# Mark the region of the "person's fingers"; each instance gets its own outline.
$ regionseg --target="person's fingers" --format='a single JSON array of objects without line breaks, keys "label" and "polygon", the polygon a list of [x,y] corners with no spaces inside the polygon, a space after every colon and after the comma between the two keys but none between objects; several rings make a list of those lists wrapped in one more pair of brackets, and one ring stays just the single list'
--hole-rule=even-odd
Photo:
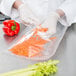
[{"label": "person's fingers", "polygon": [[38,35],[43,38],[45,39],[49,39],[52,35],[56,33],[56,29],[50,30],[50,29],[46,32],[38,32]]},{"label": "person's fingers", "polygon": [[56,28],[49,28],[47,32],[45,33],[48,35],[52,35],[56,33]]},{"label": "person's fingers", "polygon": [[39,24],[40,23],[31,18],[25,19],[27,18],[21,20],[23,24],[27,25],[25,26],[32,25],[38,26]]},{"label": "person's fingers", "polygon": [[40,22],[38,18],[32,17],[30,17],[28,18],[30,23],[36,25],[34,26],[39,26]]},{"label": "person's fingers", "polygon": [[38,32],[38,35],[42,38],[49,41],[49,37],[52,35],[47,35],[46,33],[42,32]]},{"label": "person's fingers", "polygon": [[21,19],[21,23],[25,25],[25,26],[29,26],[31,24],[26,22],[22,20]]}]

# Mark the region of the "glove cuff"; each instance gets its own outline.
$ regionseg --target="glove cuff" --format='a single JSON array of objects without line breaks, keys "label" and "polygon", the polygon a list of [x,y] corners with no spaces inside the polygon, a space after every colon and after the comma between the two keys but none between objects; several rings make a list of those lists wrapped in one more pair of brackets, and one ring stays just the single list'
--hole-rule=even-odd
[{"label": "glove cuff", "polygon": [[56,12],[52,12],[51,11],[50,16],[54,16],[57,20],[60,19],[60,15]]},{"label": "glove cuff", "polygon": [[18,11],[19,10],[26,5],[22,4],[18,7]]}]

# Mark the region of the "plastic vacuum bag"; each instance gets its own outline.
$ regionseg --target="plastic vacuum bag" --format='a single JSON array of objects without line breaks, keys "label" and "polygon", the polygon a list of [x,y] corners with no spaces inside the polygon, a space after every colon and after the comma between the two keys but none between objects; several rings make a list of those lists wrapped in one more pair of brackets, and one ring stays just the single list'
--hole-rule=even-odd
[{"label": "plastic vacuum bag", "polygon": [[20,38],[22,39],[20,39],[14,44],[12,44],[14,45],[10,47],[9,50],[10,51],[14,54],[21,56],[24,56],[29,59],[38,60],[46,60],[53,56],[55,53],[59,44],[63,37],[67,29],[68,28],[63,26],[59,23],[58,23],[57,27],[57,31],[56,34],[52,35],[49,39],[49,40],[44,39],[42,38],[38,35],[37,34],[37,30],[33,30],[37,28],[34,26],[35,27],[30,26],[30,28],[28,27],[24,30],[25,34]]}]

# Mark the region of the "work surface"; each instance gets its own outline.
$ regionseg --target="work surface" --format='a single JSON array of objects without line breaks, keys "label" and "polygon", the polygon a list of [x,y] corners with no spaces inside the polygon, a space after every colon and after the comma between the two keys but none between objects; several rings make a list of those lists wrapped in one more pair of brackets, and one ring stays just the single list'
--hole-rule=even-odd
[{"label": "work surface", "polygon": [[[58,69],[59,67],[58,72],[53,76],[76,76],[76,26],[73,26],[69,28],[64,36],[64,37],[59,46],[56,53],[51,59],[55,59],[60,60],[60,63],[58,65]],[[8,45],[10,48],[10,44],[12,45],[13,40],[17,37],[16,36],[14,37],[9,37],[5,35],[4,34],[2,31],[2,26],[4,25],[0,25],[0,73],[4,73],[10,71],[23,68],[26,68],[28,64],[33,64],[38,62],[36,61],[26,60],[25,58],[17,56],[10,54],[7,50],[8,46],[7,48]],[[24,29],[25,28],[24,26],[20,29]]]}]

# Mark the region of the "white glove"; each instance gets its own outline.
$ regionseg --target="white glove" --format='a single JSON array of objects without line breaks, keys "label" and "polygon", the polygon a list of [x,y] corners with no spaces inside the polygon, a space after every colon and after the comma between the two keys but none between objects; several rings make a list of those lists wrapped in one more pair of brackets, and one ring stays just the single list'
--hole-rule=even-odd
[{"label": "white glove", "polygon": [[45,32],[38,32],[38,36],[39,35],[43,38],[48,38],[52,35],[56,33],[56,28],[59,17],[60,18],[59,14],[58,14],[55,12],[51,12],[50,14],[45,21],[41,26],[43,28],[48,28],[48,31],[44,33]]},{"label": "white glove", "polygon": [[32,24],[35,25],[39,25],[39,21],[35,15],[32,11],[28,6],[27,4],[21,4],[18,9],[20,16],[20,18],[23,24],[24,23],[26,25]]}]

